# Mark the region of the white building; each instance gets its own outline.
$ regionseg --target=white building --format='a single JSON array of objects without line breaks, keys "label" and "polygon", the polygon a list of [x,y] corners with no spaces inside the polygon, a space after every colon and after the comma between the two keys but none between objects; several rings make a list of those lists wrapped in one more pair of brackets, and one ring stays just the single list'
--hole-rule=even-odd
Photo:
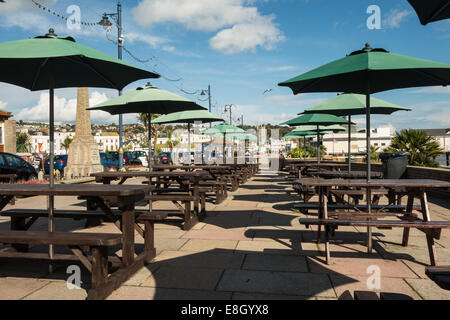
[{"label": "white building", "polygon": [[[49,136],[42,133],[38,133],[40,134],[30,136],[31,149],[33,153],[50,153],[50,146],[49,148],[50,143]],[[54,151],[55,155],[59,155],[66,154],[66,149],[62,145],[67,137],[73,138],[75,136],[75,132],[59,133],[54,132]]]},{"label": "white building", "polygon": [[[348,132],[341,133],[330,133],[323,136],[323,144],[326,148],[328,154],[348,154]],[[371,145],[379,148],[378,151],[381,152],[390,146],[396,130],[393,127],[383,126],[371,130]],[[366,153],[366,134],[365,130],[357,132],[352,132],[351,137],[351,154]],[[317,139],[313,140],[317,142]]]},{"label": "white building", "polygon": [[114,151],[118,151],[119,149],[119,135],[114,135],[102,133],[96,133],[94,136],[95,142],[98,144],[100,153],[101,152]]}]

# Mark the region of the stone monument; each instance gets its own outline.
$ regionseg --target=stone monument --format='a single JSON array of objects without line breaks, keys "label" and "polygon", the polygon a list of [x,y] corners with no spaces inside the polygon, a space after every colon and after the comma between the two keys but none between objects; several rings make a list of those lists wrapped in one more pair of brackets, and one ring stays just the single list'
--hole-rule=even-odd
[{"label": "stone monument", "polygon": [[68,160],[68,164],[64,171],[64,175],[65,179],[70,179],[74,178],[87,177],[92,173],[99,172],[103,172],[103,167],[100,162],[100,156],[98,146],[92,134],[90,116],[90,111],[86,110],[89,106],[88,88],[78,88],[77,95],[77,104],[76,119],[75,136],[69,147]]}]

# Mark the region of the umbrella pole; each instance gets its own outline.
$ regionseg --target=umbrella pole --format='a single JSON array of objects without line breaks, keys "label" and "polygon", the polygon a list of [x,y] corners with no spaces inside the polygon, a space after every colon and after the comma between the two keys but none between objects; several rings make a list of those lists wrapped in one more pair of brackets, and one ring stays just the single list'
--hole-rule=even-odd
[{"label": "umbrella pole", "polygon": [[348,171],[350,174],[351,170],[351,115],[349,115],[348,120]]},{"label": "umbrella pole", "polygon": [[[53,84],[50,85],[49,98],[49,137],[50,143],[49,147],[50,151],[49,168],[50,179],[49,180],[49,185],[51,189],[54,188],[54,91]],[[48,203],[48,232],[54,232],[54,196],[49,194]],[[49,257],[52,261],[54,257],[54,248],[51,243],[49,246]],[[49,274],[53,273],[53,266],[50,261],[49,268]]]},{"label": "umbrella pole", "polygon": [[[370,90],[369,88],[366,97],[366,148],[367,178],[367,182],[370,182],[371,178],[371,161],[370,157],[371,153],[370,151],[371,141],[371,136],[370,127],[371,129],[370,120]],[[368,232],[367,245],[368,253],[372,253],[372,228],[368,226]],[[368,186],[367,191],[366,198],[368,214],[369,216],[371,213],[371,191]]]},{"label": "umbrella pole", "polygon": [[191,129],[190,126],[192,124],[188,123],[188,161],[189,159],[188,164],[190,165],[192,164],[191,157],[190,159],[191,153],[191,147],[190,130]]},{"label": "umbrella pole", "polygon": [[320,138],[319,131],[319,127],[317,124],[317,163],[320,164]]},{"label": "umbrella pole", "polygon": [[[152,149],[151,145],[152,139],[151,118],[151,113],[148,113],[148,144],[149,154],[148,163],[149,173],[152,171]],[[148,180],[149,186],[149,192],[151,195],[151,176],[149,175],[149,182]],[[152,202],[150,199],[149,204],[149,211],[152,212]]]},{"label": "umbrella pole", "polygon": [[304,160],[306,160],[306,136],[304,136],[303,151],[304,149]]}]

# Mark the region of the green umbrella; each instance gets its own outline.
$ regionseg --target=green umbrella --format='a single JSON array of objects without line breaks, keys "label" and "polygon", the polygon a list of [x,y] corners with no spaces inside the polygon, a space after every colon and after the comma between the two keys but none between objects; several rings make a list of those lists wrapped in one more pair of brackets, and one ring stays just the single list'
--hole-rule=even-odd
[{"label": "green umbrella", "polygon": [[203,131],[202,130],[202,134],[210,135],[216,137],[222,137],[223,139],[223,150],[225,153],[225,142],[226,138],[230,136],[231,134],[246,133],[246,131],[240,128],[226,123],[222,123],[222,124],[217,125]]},{"label": "green umbrella", "polygon": [[180,123],[188,123],[188,155],[189,153],[188,159],[190,159],[190,155],[191,151],[190,146],[191,146],[190,139],[190,127],[192,123],[200,122],[202,123],[219,121],[224,122],[224,120],[218,116],[211,113],[205,110],[191,110],[187,111],[184,111],[167,114],[160,117],[154,120],[153,123],[159,124]]},{"label": "green umbrella", "polygon": [[[317,134],[317,162],[320,163],[320,131],[324,129],[319,126],[324,126],[331,125],[347,123],[347,120],[330,114],[305,114],[281,124],[285,125],[294,126],[313,125],[317,126],[315,130]],[[303,131],[307,129],[302,128]]]},{"label": "green umbrella", "polygon": [[[48,34],[30,39],[0,43],[0,81],[23,87],[32,91],[49,89],[50,165],[50,187],[54,187],[54,89],[70,87],[102,87],[120,90],[130,83],[140,79],[160,77],[157,74],[143,70],[98,51],[77,43],[72,37],[58,37],[51,28]],[[49,196],[49,233],[54,231],[54,197]],[[53,248],[50,244],[50,259],[53,259]]]},{"label": "green umbrella", "polygon": [[[313,107],[307,109],[303,112],[304,114],[315,113],[315,114],[320,113],[332,114],[338,116],[348,116],[348,170],[351,171],[351,158],[350,160],[351,152],[351,115],[362,115],[366,113],[366,96],[359,94],[341,94],[337,96],[327,100]],[[411,111],[411,109],[405,108],[382,100],[371,97],[370,100],[370,114],[391,114],[397,111]]]},{"label": "green umbrella", "polygon": [[[281,86],[289,86],[295,94],[309,92],[335,92],[358,93],[366,95],[366,123],[367,181],[370,181],[371,174],[370,153],[370,95],[374,93],[392,89],[425,86],[447,86],[450,82],[450,65],[391,53],[381,48],[373,49],[367,43],[364,49],[356,51],[341,59],[332,62],[279,84]],[[367,188],[367,205],[369,215],[371,211],[370,189]],[[370,253],[372,246],[371,237],[371,232],[369,230],[368,249]]]},{"label": "green umbrella", "polygon": [[146,86],[137,88],[137,89],[95,106],[88,108],[88,110],[100,110],[108,112],[111,114],[134,113],[148,113],[148,122],[149,161],[148,160],[149,171],[151,171],[151,114],[165,114],[188,110],[203,110],[205,109],[194,102],[188,99],[171,92],[151,86],[149,83]]},{"label": "green umbrella", "polygon": [[426,25],[431,22],[442,20],[450,18],[450,0],[408,0],[408,1],[414,9],[418,15],[420,20],[423,25]]}]

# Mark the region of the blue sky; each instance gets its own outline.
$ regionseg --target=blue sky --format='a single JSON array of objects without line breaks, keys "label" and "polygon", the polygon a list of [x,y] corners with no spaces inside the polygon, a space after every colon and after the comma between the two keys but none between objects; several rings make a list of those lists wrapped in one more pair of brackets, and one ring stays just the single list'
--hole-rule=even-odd
[{"label": "blue sky", "polygon": [[[151,69],[162,74],[166,79],[153,80],[151,84],[185,96],[207,106],[203,96],[186,94],[211,86],[214,113],[221,115],[224,105],[233,103],[233,121],[243,115],[245,124],[280,123],[334,94],[304,94],[294,96],[288,88],[278,87],[277,83],[344,56],[353,51],[361,49],[367,41],[374,47],[381,47],[392,52],[450,64],[450,20],[432,23],[424,27],[406,0],[209,0],[122,0],[125,47],[141,60],[152,59],[144,65],[124,52],[124,59],[140,67]],[[6,0],[0,6],[0,42],[22,39],[45,33],[52,26],[58,35],[71,34],[79,42],[115,56],[118,48],[105,37],[106,31],[99,26],[83,27],[79,30],[68,29],[66,22],[39,8],[30,0]],[[437,128],[450,127],[450,88],[433,87],[394,90],[376,94],[377,98],[412,108],[412,112],[395,114],[391,116],[373,116],[373,125],[393,125],[396,129],[411,128]],[[45,91],[33,92],[6,84],[0,84],[0,108],[14,113],[15,119],[48,121],[48,96]],[[34,0],[66,16],[73,14],[66,12],[70,5],[79,6],[82,22],[98,22],[103,12],[116,12],[116,1],[60,0]],[[57,122],[75,122],[75,89],[56,90]],[[366,12],[369,5],[377,5],[381,10],[381,29],[369,30],[366,23],[371,14]],[[91,105],[117,95],[116,91],[90,88]],[[109,123],[118,119],[102,112],[92,113],[93,123]],[[146,83],[141,81],[129,85],[125,91]],[[126,115],[126,122],[135,122],[135,115]],[[354,120],[362,127],[365,120],[361,117]],[[116,39],[116,29],[111,29],[110,37]]]}]

